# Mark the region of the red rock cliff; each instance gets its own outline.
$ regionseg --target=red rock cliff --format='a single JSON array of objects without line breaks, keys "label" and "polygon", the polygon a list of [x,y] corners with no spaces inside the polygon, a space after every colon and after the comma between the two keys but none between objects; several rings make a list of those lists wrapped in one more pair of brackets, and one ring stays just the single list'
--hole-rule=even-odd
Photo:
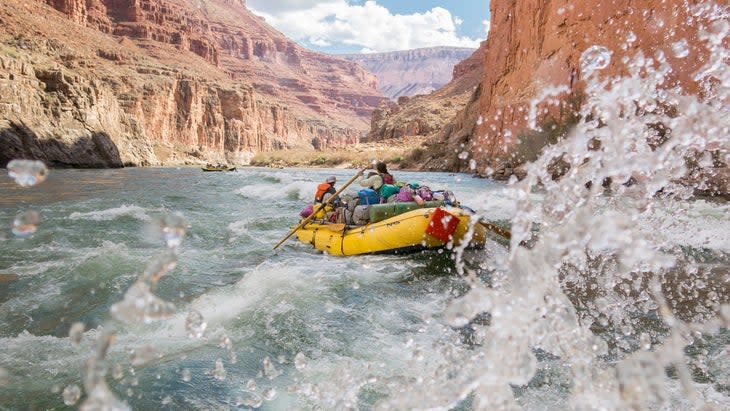
[{"label": "red rock cliff", "polygon": [[367,127],[371,111],[382,100],[375,77],[353,63],[302,49],[250,13],[242,0],[210,0],[202,3],[184,0],[63,0],[29,1],[9,0],[0,4],[0,90],[4,104],[0,106],[0,133],[5,142],[0,149],[0,165],[14,157],[37,157],[54,164],[90,166],[118,166],[124,164],[167,164],[221,159],[242,163],[255,152],[295,146],[339,146],[357,141]]},{"label": "red rock cliff", "polygon": [[[510,175],[510,165],[534,158],[542,147],[570,126],[581,103],[585,85],[580,68],[580,59],[583,52],[592,46],[603,46],[611,52],[610,64],[599,73],[604,78],[627,75],[625,59],[634,57],[641,52],[649,59],[662,52],[673,69],[663,84],[667,87],[680,87],[688,94],[703,93],[692,76],[707,57],[697,35],[708,22],[701,21],[689,10],[700,1],[671,0],[646,2],[623,0],[608,2],[573,2],[565,0],[512,1],[491,1],[491,26],[489,37],[472,57],[455,67],[455,80],[462,73],[480,73],[472,84],[477,85],[464,108],[455,116],[434,127],[416,127],[433,117],[426,108],[444,103],[444,92],[454,85],[448,85],[430,96],[377,110],[373,116],[370,138],[380,139],[403,134],[417,134],[429,137],[430,158],[420,161],[424,169],[483,172],[488,169],[505,170],[504,176]],[[560,87],[564,90],[556,95],[559,104],[538,103],[536,123],[545,132],[539,132],[527,127],[531,101],[551,87]],[[688,58],[676,51],[677,47],[687,50]]]},{"label": "red rock cliff", "polygon": [[[534,1],[519,0],[506,2],[491,1],[491,25],[489,37],[485,44],[483,64],[487,68],[471,104],[453,123],[446,136],[452,151],[463,144],[471,149],[480,171],[486,166],[498,167],[522,149],[527,140],[545,138],[527,131],[527,112],[531,100],[548,86],[565,86],[569,91],[560,94],[561,103],[538,110],[537,124],[560,124],[568,121],[580,99],[583,86],[580,67],[580,55],[591,46],[598,45],[606,47],[611,53],[610,65],[600,72],[602,76],[626,75],[627,67],[621,60],[633,57],[640,51],[650,58],[660,51],[666,55],[673,70],[666,82],[667,87],[680,86],[688,93],[698,93],[698,85],[690,77],[702,63],[702,52],[697,46],[698,22],[691,17],[689,8],[699,2],[694,0],[672,0],[645,2],[618,0],[610,2],[577,2],[562,0],[544,0]],[[672,48],[674,44],[686,40],[694,58],[678,58]],[[448,168],[466,169],[466,161],[460,161],[452,156]],[[538,147],[545,142],[536,142]]]}]

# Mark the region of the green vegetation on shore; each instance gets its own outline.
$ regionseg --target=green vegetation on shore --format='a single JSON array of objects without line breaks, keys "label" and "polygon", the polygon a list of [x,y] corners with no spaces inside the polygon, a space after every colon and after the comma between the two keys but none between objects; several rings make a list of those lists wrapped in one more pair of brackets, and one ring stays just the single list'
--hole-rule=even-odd
[{"label": "green vegetation on shore", "polygon": [[351,167],[355,168],[364,167],[371,164],[374,159],[385,162],[394,168],[407,168],[400,166],[407,154],[421,144],[421,138],[403,138],[374,142],[356,144],[345,148],[336,148],[321,150],[317,150],[306,148],[294,148],[269,152],[264,152],[256,154],[251,161],[251,165],[257,166],[284,167],[302,166],[307,167]]}]

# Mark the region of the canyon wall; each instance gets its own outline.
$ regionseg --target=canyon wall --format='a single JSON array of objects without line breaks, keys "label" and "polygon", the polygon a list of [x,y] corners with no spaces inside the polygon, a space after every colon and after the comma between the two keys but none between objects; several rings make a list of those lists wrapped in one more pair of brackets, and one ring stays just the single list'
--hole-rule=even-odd
[{"label": "canyon wall", "polygon": [[446,85],[451,80],[454,66],[471,55],[475,49],[452,47],[430,47],[411,50],[380,53],[358,54],[344,54],[336,56],[357,63],[378,77],[381,92],[392,101],[404,96],[409,97],[422,94],[427,94]]},{"label": "canyon wall", "polygon": [[85,166],[159,165],[224,161],[245,164],[255,152],[300,146],[325,148],[355,143],[368,128],[370,113],[384,98],[377,90],[377,78],[354,63],[302,49],[250,13],[242,0],[211,0],[203,3],[183,0],[71,0],[23,1],[9,0],[0,5],[0,138],[0,166],[17,157],[41,159],[52,165]]},{"label": "canyon wall", "polygon": [[412,97],[401,96],[396,102],[389,101],[384,103],[374,111],[371,120],[371,128],[366,140],[374,141],[411,136],[429,136],[442,131],[453,117],[465,108],[484,73],[484,48],[480,47],[451,68],[451,82],[427,95],[419,95]]},{"label": "canyon wall", "polygon": [[[548,128],[564,131],[575,118],[584,86],[580,65],[581,54],[595,44],[610,50],[610,64],[599,73],[604,78],[629,74],[625,61],[641,53],[650,59],[661,51],[673,68],[665,82],[666,87],[681,87],[685,93],[698,94],[699,86],[691,76],[702,65],[703,54],[698,41],[698,22],[692,19],[690,8],[699,1],[671,0],[642,3],[629,0],[620,0],[612,2],[580,3],[561,0],[537,1],[492,2],[490,6],[491,18],[490,34],[485,44],[484,65],[489,65],[471,103],[452,123],[452,128],[442,136],[448,143],[450,158],[443,163],[446,168],[468,170],[467,162],[455,155],[459,147],[468,147],[477,163],[476,170],[508,168],[533,156],[554,137]],[[538,103],[536,123],[546,132],[536,132],[527,128],[531,101],[547,88],[563,86],[567,90],[557,94],[558,104]],[[685,58],[674,50],[675,44],[684,44],[692,58]]]},{"label": "canyon wall", "polygon": [[[394,108],[375,111],[369,138],[387,138],[394,134],[417,134],[425,136],[429,156],[418,161],[421,168],[432,170],[467,171],[479,174],[492,174],[496,169],[497,177],[506,178],[516,172],[519,164],[535,158],[543,147],[564,135],[577,120],[578,111],[583,101],[585,84],[580,65],[581,55],[592,46],[602,46],[610,51],[610,62],[598,75],[603,79],[627,75],[629,69],[626,62],[641,54],[650,60],[662,52],[672,69],[663,84],[667,88],[678,88],[683,93],[705,97],[707,90],[693,79],[693,75],[708,57],[699,35],[709,30],[722,31],[721,22],[702,21],[693,15],[692,8],[702,2],[695,0],[674,0],[643,2],[625,0],[585,3],[562,0],[544,0],[536,1],[490,2],[491,22],[489,36],[472,59],[456,67],[454,72],[478,65],[484,69],[463,110],[440,126],[421,132],[415,126],[431,116],[422,107],[438,105],[443,96],[438,90],[420,101],[414,99]],[[545,99],[540,94],[558,87],[563,90]],[[529,112],[535,112],[536,129],[528,126]],[[397,125],[413,125],[406,129]]]}]

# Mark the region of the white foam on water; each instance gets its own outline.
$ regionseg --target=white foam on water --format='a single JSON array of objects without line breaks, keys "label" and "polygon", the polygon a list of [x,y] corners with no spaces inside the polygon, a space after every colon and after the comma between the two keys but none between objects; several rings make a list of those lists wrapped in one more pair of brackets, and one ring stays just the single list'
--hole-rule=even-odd
[{"label": "white foam on water", "polygon": [[300,200],[307,201],[312,201],[316,191],[317,183],[309,181],[291,181],[293,182],[283,183],[280,185],[273,185],[269,183],[248,185],[237,189],[235,193],[249,199],[260,200],[280,200],[288,198],[290,196],[294,196]]},{"label": "white foam on water", "polygon": [[121,206],[105,210],[86,212],[74,212],[67,217],[72,220],[108,221],[114,220],[124,216],[129,216],[141,221],[152,221],[152,218],[147,214],[147,210],[141,207],[133,205],[123,205]]},{"label": "white foam on water", "polygon": [[[505,220],[509,220],[515,215],[515,201],[509,193],[509,189],[497,189],[499,190],[482,191],[469,195],[467,199],[460,199],[457,194],[457,199],[463,204],[474,209],[478,214],[482,215],[488,219]],[[544,196],[540,193],[530,193],[530,200],[534,203],[540,205]],[[531,216],[532,221],[536,223],[540,223],[541,217],[536,210]]]},{"label": "white foam on water", "polygon": [[730,204],[715,204],[702,200],[680,203],[667,200],[657,200],[650,212],[646,213],[639,222],[642,230],[648,235],[654,236],[657,240],[665,243],[669,246],[689,246],[695,248],[706,248],[730,254]]},{"label": "white foam on water", "polygon": [[234,241],[240,237],[250,235],[249,224],[252,222],[248,219],[243,219],[245,220],[240,220],[229,223],[227,228],[234,234],[230,241]]}]

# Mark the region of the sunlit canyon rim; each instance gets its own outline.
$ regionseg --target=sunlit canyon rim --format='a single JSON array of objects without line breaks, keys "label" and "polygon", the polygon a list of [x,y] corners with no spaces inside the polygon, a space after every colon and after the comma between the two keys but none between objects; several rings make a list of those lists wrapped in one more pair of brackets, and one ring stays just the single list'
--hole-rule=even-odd
[{"label": "sunlit canyon rim", "polygon": [[244,1],[60,1],[5,1],[0,7],[1,68],[0,89],[4,98],[0,110],[0,130],[4,142],[0,156],[3,164],[15,157],[37,158],[53,165],[117,167],[123,165],[156,165],[215,160],[245,163],[256,152],[299,146],[323,148],[341,146],[355,142],[368,127],[370,113],[384,97],[377,90],[377,78],[352,62],[304,49],[288,39],[246,10]]}]

